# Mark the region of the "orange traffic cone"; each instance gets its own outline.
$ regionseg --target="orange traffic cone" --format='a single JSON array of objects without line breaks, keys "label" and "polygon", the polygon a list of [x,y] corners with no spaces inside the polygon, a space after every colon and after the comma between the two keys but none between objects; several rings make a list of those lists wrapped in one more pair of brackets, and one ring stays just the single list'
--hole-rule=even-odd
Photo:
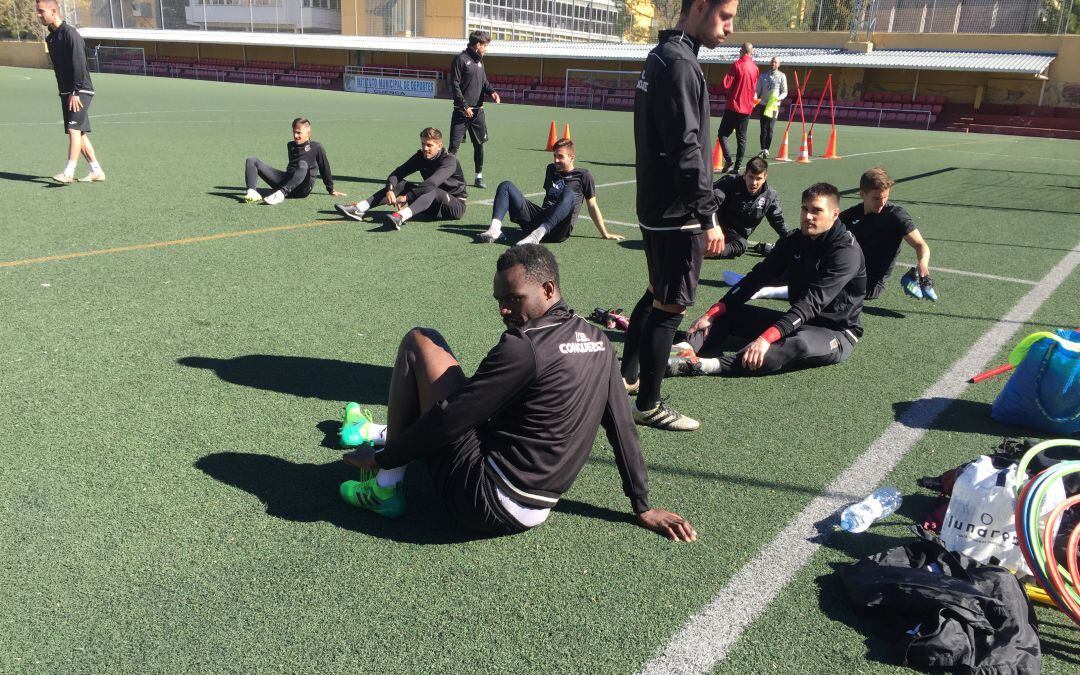
[{"label": "orange traffic cone", "polygon": [[718,171],[722,169],[723,163],[721,147],[719,140],[716,140],[712,154],[712,167],[713,171]]},{"label": "orange traffic cone", "polygon": [[823,158],[828,159],[842,159],[836,152],[837,136],[836,127],[833,126],[827,146],[826,152]]},{"label": "orange traffic cone", "polygon": [[813,136],[811,130],[807,135],[807,146],[808,156],[814,156],[813,143]]},{"label": "orange traffic cone", "polygon": [[548,139],[546,149],[549,152],[553,150],[554,143],[557,141],[557,134],[556,125],[555,121],[552,121],[550,126]]},{"label": "orange traffic cone", "polygon": [[801,144],[798,156],[796,160],[795,159],[796,163],[811,163],[808,154],[807,141],[807,137],[804,131],[802,138]]},{"label": "orange traffic cone", "polygon": [[566,123],[564,128],[563,139],[566,140],[571,140],[571,134],[570,127],[569,123]]},{"label": "orange traffic cone", "polygon": [[785,131],[780,148],[777,155],[774,159],[774,161],[783,162],[791,161],[788,155],[788,132]]}]

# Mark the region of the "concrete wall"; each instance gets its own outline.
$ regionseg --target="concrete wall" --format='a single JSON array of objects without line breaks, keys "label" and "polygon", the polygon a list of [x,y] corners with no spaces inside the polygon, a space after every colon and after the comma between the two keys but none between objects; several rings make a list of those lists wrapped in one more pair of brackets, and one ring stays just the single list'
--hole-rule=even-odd
[{"label": "concrete wall", "polygon": [[51,68],[51,63],[43,43],[39,42],[15,41],[0,41],[0,66],[28,67],[41,68]]}]

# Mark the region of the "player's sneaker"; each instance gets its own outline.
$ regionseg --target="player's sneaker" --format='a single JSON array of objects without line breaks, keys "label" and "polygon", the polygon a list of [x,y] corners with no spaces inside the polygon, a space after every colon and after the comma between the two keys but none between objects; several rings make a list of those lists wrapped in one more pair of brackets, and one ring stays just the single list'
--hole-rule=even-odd
[{"label": "player's sneaker", "polygon": [[759,157],[766,160],[769,159],[770,155],[769,151],[763,149],[758,153],[758,157]]},{"label": "player's sneaker", "polygon": [[919,282],[919,286],[924,298],[928,299],[934,302],[938,302],[938,296],[934,288],[931,278],[927,275],[920,278]]},{"label": "player's sneaker", "polygon": [[702,369],[700,362],[696,356],[683,356],[673,356],[668,359],[666,374],[667,377],[702,376],[707,374]]},{"label": "player's sneaker", "polygon": [[339,492],[345,502],[355,507],[367,509],[379,515],[389,518],[397,518],[404,515],[406,506],[404,492],[400,483],[390,487],[382,487],[378,485],[376,477],[372,476],[366,480],[358,481],[352,480],[344,482],[340,485]]},{"label": "player's sneaker", "polygon": [[401,230],[403,225],[406,221],[398,212],[390,213],[388,220],[395,230]]},{"label": "player's sneaker", "polygon": [[752,250],[756,253],[762,256],[766,256],[773,251],[774,245],[770,244],[766,242],[758,242],[753,246]]},{"label": "player's sneaker", "polygon": [[673,410],[662,400],[653,409],[646,411],[639,411],[635,404],[632,408],[632,413],[636,424],[651,427],[659,430],[678,431],[693,431],[700,428],[699,422]]},{"label": "player's sneaker", "polygon": [[70,184],[76,181],[75,180],[74,177],[62,172],[52,176],[52,180],[62,184]]},{"label": "player's sneaker", "polygon": [[478,235],[478,241],[484,243],[495,243],[504,240],[506,236],[500,231],[494,231],[490,229]]},{"label": "player's sneaker", "polygon": [[96,172],[91,172],[82,178],[79,179],[79,182],[87,183],[90,182],[102,182],[106,180],[106,177],[103,171],[98,171]]},{"label": "player's sneaker", "polygon": [[268,205],[275,205],[279,204],[283,202],[285,198],[285,194],[281,190],[277,190],[264,198],[264,203]]},{"label": "player's sneaker", "polygon": [[731,168],[730,174],[734,175],[738,175],[739,174],[741,170],[741,166],[737,164]]},{"label": "player's sneaker", "polygon": [[363,444],[367,444],[372,446],[385,444],[381,434],[376,434],[370,411],[362,409],[359,403],[351,402],[344,407],[342,421],[342,427],[339,433],[341,447],[356,447]]},{"label": "player's sneaker", "polygon": [[474,183],[475,188],[486,189],[487,185],[482,177],[476,177]]},{"label": "player's sneaker", "polygon": [[244,196],[244,201],[249,204],[258,202],[263,200],[262,195],[258,191],[253,189],[248,189]]},{"label": "player's sneaker", "polygon": [[729,159],[725,159],[722,167],[720,173],[723,174],[727,174],[733,165],[733,160]]},{"label": "player's sneaker", "polygon": [[905,273],[901,279],[901,286],[905,294],[920,299],[924,296],[919,283],[919,278],[916,270],[913,266],[909,271]]},{"label": "player's sneaker", "polygon": [[334,207],[338,212],[347,218],[358,221],[362,220],[365,212],[361,210],[355,205],[335,204]]}]

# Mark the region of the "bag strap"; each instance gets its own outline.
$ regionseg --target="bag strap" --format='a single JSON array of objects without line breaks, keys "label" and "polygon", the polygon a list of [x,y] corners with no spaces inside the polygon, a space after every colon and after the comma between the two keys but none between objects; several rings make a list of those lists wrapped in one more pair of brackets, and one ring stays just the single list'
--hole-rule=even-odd
[{"label": "bag strap", "polygon": [[1055,333],[1047,331],[1039,331],[1024,338],[1011,352],[1008,359],[1009,363],[1015,367],[1019,365],[1027,355],[1031,347],[1037,342],[1043,339],[1049,339],[1057,342],[1060,347],[1068,351],[1080,353],[1080,342],[1076,342],[1068,340]]}]

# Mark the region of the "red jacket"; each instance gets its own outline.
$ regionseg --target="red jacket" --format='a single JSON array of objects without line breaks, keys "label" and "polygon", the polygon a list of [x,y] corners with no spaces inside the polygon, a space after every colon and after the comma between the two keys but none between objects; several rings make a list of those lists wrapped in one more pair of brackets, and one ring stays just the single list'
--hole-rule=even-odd
[{"label": "red jacket", "polygon": [[759,76],[759,69],[753,61],[751,55],[746,54],[732,64],[722,83],[727,98],[726,107],[740,114],[750,114],[754,107],[753,101],[755,93],[756,83]]}]

